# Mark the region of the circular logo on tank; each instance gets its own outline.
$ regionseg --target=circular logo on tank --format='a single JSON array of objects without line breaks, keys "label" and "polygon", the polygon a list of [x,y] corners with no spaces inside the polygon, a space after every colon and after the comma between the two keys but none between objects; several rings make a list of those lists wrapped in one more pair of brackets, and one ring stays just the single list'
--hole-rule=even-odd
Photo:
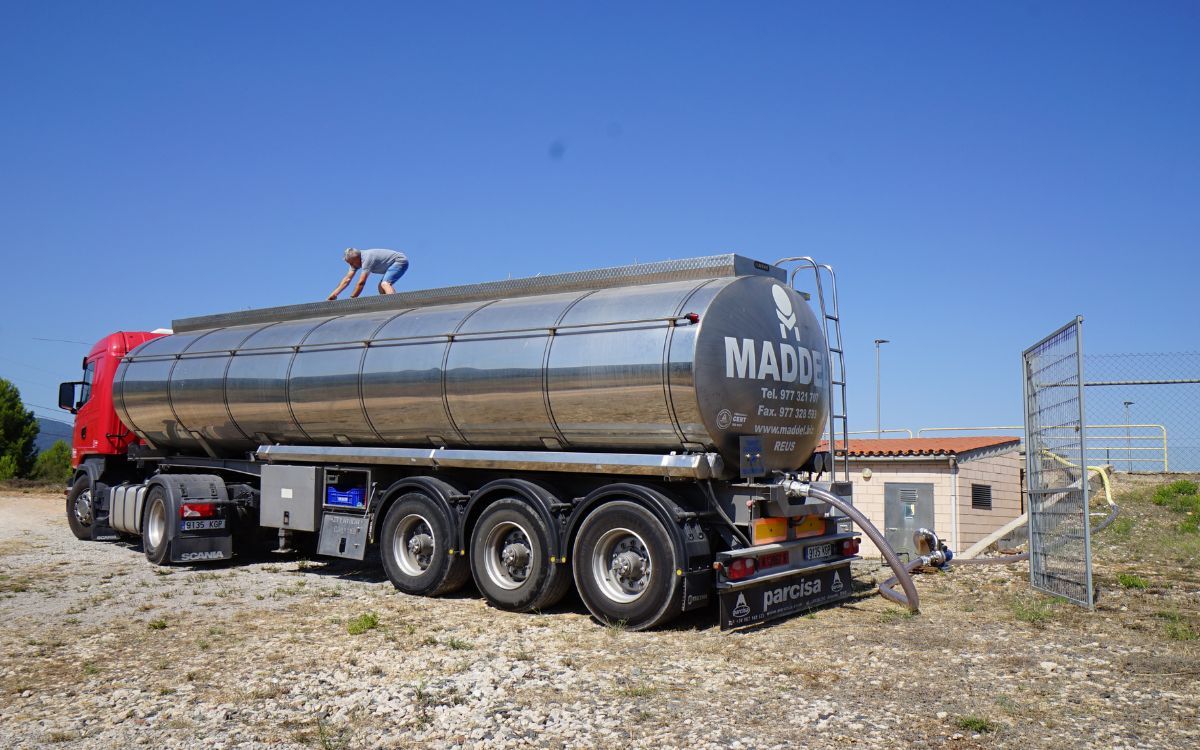
[{"label": "circular logo on tank", "polygon": [[703,316],[703,325],[697,336],[694,367],[694,379],[699,410],[709,439],[731,466],[740,464],[739,439],[744,436],[758,436],[762,444],[762,466],[769,471],[798,469],[812,453],[821,439],[827,414],[829,374],[828,349],[815,314],[798,293],[777,280],[761,275],[735,278],[718,291]]}]

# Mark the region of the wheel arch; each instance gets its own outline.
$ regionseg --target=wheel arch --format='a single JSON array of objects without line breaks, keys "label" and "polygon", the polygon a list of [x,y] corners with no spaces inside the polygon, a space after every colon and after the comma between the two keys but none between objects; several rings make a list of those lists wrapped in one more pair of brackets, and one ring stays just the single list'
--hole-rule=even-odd
[{"label": "wheel arch", "polygon": [[460,549],[467,550],[471,534],[480,514],[487,505],[498,498],[515,496],[529,504],[542,517],[550,534],[548,553],[553,564],[559,561],[565,562],[566,547],[563,543],[563,534],[556,517],[555,510],[561,503],[556,493],[547,486],[526,479],[507,478],[490,481],[473,494],[467,504],[459,532]]},{"label": "wheel arch", "polygon": [[456,502],[466,497],[458,488],[441,479],[427,476],[404,477],[392,483],[384,492],[378,508],[375,512],[371,530],[371,541],[378,543],[381,525],[389,509],[400,497],[409,492],[416,491],[428,496],[442,511],[450,522],[456,527],[461,526],[458,512],[455,508]]},{"label": "wheel arch", "polygon": [[631,501],[649,510],[663,525],[672,541],[676,556],[676,575],[687,567],[689,557],[685,535],[681,521],[690,515],[674,500],[659,490],[641,485],[621,482],[602,486],[588,494],[574,509],[568,522],[565,535],[568,549],[573,548],[580,528],[587,516],[607,502],[615,500]]},{"label": "wheel arch", "polygon": [[100,481],[104,474],[106,466],[106,461],[104,457],[100,456],[89,456],[79,463],[73,472],[70,484],[73,485],[82,477],[87,477],[89,484],[89,489],[94,489],[95,484]]}]

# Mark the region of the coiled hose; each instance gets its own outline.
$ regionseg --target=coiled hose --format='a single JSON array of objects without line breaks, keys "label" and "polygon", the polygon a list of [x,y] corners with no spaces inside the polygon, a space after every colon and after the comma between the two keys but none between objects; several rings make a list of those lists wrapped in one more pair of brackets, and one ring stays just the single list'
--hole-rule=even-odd
[{"label": "coiled hose", "polygon": [[[919,596],[909,570],[916,565],[904,566],[883,535],[859,510],[836,495],[821,489],[809,486],[806,491],[809,496],[828,503],[845,513],[870,539],[881,552],[894,574],[887,586],[881,585],[879,591],[882,596],[914,612],[919,611]],[[904,593],[897,592],[892,588],[898,581]]]}]

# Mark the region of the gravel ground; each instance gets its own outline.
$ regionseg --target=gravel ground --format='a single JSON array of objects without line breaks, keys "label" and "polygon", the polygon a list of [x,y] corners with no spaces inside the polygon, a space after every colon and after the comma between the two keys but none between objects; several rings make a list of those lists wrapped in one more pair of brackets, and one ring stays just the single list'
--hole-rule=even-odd
[{"label": "gravel ground", "polygon": [[[61,495],[4,493],[0,502],[0,747],[401,748],[756,748],[785,747],[1124,748],[1200,746],[1200,641],[1190,639],[1200,628],[1200,578],[1193,558],[1153,564],[1130,556],[1131,541],[1097,542],[1101,604],[1093,615],[1029,592],[1025,564],[953,570],[919,577],[924,612],[914,617],[872,593],[877,567],[857,565],[857,596],[849,603],[758,629],[721,634],[710,617],[695,617],[658,632],[636,633],[596,625],[576,599],[542,615],[516,615],[490,609],[473,591],[440,600],[415,598],[396,593],[375,565],[266,556],[223,567],[153,568],[132,545],[78,542],[65,526]],[[1119,587],[1115,575],[1133,569],[1148,579],[1146,589]]]}]

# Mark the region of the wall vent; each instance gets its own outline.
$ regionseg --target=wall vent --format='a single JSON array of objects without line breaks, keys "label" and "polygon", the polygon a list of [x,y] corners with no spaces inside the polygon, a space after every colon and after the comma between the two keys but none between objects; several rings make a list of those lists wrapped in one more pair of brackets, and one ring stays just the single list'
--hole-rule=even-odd
[{"label": "wall vent", "polygon": [[992,485],[972,484],[971,489],[972,508],[982,510],[992,510]]}]

